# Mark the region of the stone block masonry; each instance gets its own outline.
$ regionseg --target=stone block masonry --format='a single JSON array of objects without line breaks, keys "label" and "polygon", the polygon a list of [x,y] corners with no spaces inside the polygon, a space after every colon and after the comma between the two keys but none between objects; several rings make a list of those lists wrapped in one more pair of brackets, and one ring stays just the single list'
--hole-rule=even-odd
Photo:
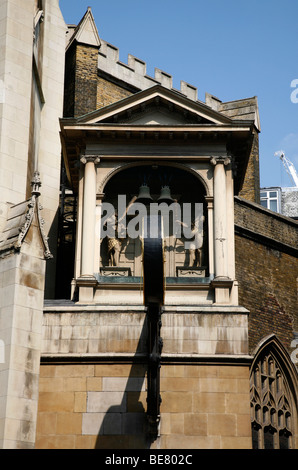
[{"label": "stone block masonry", "polygon": [[[45,308],[44,317],[42,354],[46,356],[59,355],[72,355],[83,354],[87,356],[117,354],[147,354],[147,320],[142,306],[133,308],[127,307],[127,312],[123,311],[124,307],[112,307],[110,311],[103,307],[82,307],[78,306],[59,308],[49,305]],[[167,307],[162,316],[162,334],[164,345],[163,350],[164,354],[183,356],[189,354],[218,355],[226,354],[231,356],[236,355],[244,355],[248,354],[247,341],[247,317],[248,313],[245,309],[229,307],[216,310],[206,307],[192,307],[192,311],[186,308],[180,313],[171,311],[171,307]]]},{"label": "stone block masonry", "polygon": [[42,325],[45,263],[42,247],[39,238],[39,228],[33,223],[21,248],[21,252],[15,253],[10,251],[0,257],[0,338],[5,342],[5,362],[0,364],[0,448],[9,449],[29,449],[34,448],[37,410]]},{"label": "stone block masonry", "polygon": [[147,322],[143,306],[112,306],[80,305],[69,301],[62,303],[48,301],[44,309],[44,317],[39,404],[36,447],[41,448],[129,448],[161,448],[165,449],[186,448],[251,448],[249,404],[249,357],[247,353],[247,310],[237,307],[203,307],[181,308],[166,307],[162,317],[161,335],[163,339],[160,392],[162,397],[160,435],[154,442],[148,434],[146,411],[147,407]]},{"label": "stone block masonry", "polygon": [[165,449],[190,448],[251,448],[248,366],[217,365],[177,365],[163,364],[161,370],[161,394],[162,398],[160,436],[155,442],[149,442],[146,433],[146,364],[115,363],[61,364],[45,364],[41,366],[40,388],[36,448],[66,449],[90,449],[95,448],[114,449],[161,448]]}]

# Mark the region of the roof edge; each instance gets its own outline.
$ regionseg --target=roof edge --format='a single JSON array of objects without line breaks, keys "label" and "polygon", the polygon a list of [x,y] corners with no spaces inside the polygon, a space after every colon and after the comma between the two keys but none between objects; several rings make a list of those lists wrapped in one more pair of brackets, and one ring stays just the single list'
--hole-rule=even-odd
[{"label": "roof edge", "polygon": [[[6,235],[6,238],[4,237],[0,244],[0,253],[11,251],[18,251],[21,249],[22,245],[25,240],[34,218],[35,212],[37,216],[38,225],[44,249],[44,258],[47,259],[54,258],[50,251],[48,243],[48,237],[46,236],[43,228],[44,224],[44,220],[41,216],[40,212],[42,207],[39,203],[40,189],[41,183],[39,171],[35,171],[34,176],[31,182],[32,191],[31,192],[31,197],[29,200],[10,206],[10,211],[23,205],[26,209],[16,213],[20,216],[21,223],[19,227],[15,227],[19,233],[10,239]],[[12,219],[7,218],[7,222]],[[6,231],[4,227],[3,234]]]}]

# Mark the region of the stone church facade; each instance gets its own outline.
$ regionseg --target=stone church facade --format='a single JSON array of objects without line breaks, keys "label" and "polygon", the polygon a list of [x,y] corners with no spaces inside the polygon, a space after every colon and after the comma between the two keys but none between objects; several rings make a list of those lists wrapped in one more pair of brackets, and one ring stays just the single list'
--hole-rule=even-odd
[{"label": "stone church facade", "polygon": [[[204,102],[198,100],[196,87],[182,81],[180,90],[172,88],[172,76],[156,68],[154,78],[147,75],[145,62],[129,54],[127,64],[119,62],[119,49],[100,38],[90,7],[78,25],[65,25],[57,0],[31,0],[24,5],[20,0],[1,0],[6,49],[3,69],[0,64],[1,103],[0,160],[1,177],[0,262],[1,295],[0,336],[3,352],[0,367],[1,393],[0,440],[2,448],[75,449],[208,449],[297,448],[297,229],[297,221],[261,207],[259,191],[259,118],[257,97],[225,102],[207,93]],[[155,325],[157,329],[153,354],[150,309],[144,302],[145,287],[154,285],[156,270],[144,277],[144,212],[163,209],[163,299]],[[20,80],[20,66],[25,72]]]}]

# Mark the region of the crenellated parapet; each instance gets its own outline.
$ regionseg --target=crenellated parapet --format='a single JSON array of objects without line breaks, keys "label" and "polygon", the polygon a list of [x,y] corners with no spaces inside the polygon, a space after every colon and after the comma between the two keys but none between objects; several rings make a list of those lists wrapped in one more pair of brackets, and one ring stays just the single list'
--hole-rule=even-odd
[{"label": "crenellated parapet", "polygon": [[[101,44],[98,57],[98,69],[103,72],[112,76],[117,79],[125,82],[139,90],[143,90],[155,85],[159,84],[169,89],[173,89],[173,79],[171,75],[155,67],[154,77],[147,75],[146,68],[146,62],[128,53],[128,57],[127,64],[120,61],[119,58],[119,49],[113,45],[101,39]],[[197,88],[184,81],[180,81],[180,90],[175,90],[192,100],[197,101]]]},{"label": "crenellated parapet", "polygon": [[[100,38],[97,29],[90,7],[89,6],[84,16],[77,26],[72,25],[68,25],[68,32],[66,42],[66,50],[70,49],[71,45],[75,42],[82,45],[91,46],[98,50],[98,74],[108,77],[120,84],[120,88],[124,83],[126,88],[133,92],[141,91],[156,85],[160,85],[166,88],[177,92],[193,101],[203,103],[214,110],[233,119],[254,120],[256,129],[260,131],[260,124],[257,99],[256,97],[225,102],[208,93],[205,94],[205,101],[198,100],[198,88],[182,80],[180,82],[180,90],[173,88],[173,76],[158,68],[154,68],[154,77],[147,75],[147,69],[146,62],[128,53],[127,64],[119,60],[120,55],[117,47]],[[90,69],[86,75],[86,63],[83,69],[84,76],[90,76]],[[109,99],[108,102],[99,103],[101,107],[111,103]],[[87,110],[80,111],[83,115]],[[82,94],[87,96],[88,92]],[[120,99],[126,96],[119,96]]]}]

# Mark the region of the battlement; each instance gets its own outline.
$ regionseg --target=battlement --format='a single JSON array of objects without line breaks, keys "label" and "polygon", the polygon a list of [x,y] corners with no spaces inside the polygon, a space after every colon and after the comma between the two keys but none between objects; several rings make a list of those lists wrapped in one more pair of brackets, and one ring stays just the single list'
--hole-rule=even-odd
[{"label": "battlement", "polygon": [[127,64],[124,63],[119,60],[119,49],[113,45],[101,39],[101,45],[99,50],[98,63],[98,68],[102,71],[120,80],[124,81],[139,90],[144,90],[154,85],[159,84],[166,88],[175,90],[190,99],[194,101],[198,101],[197,94],[198,96],[197,88],[184,81],[180,81],[180,90],[176,90],[173,87],[173,80],[171,75],[155,67],[155,73],[153,78],[146,74],[146,64],[144,61],[129,54]]},{"label": "battlement", "polygon": [[154,78],[148,75],[146,69],[146,62],[128,53],[127,63],[119,61],[119,49],[113,45],[105,41],[99,37],[90,6],[87,10],[79,25],[68,25],[67,44],[66,49],[68,49],[74,41],[98,48],[98,67],[99,71],[132,88],[134,92],[145,90],[155,85],[159,85],[177,92],[193,101],[203,103],[214,110],[227,116],[232,119],[236,119],[253,120],[257,129],[260,130],[260,126],[257,97],[227,102],[225,103],[216,97],[208,93],[205,94],[205,102],[198,100],[198,91],[196,87],[184,81],[180,81],[180,90],[173,88],[173,79],[171,75],[157,68],[154,71]]}]

